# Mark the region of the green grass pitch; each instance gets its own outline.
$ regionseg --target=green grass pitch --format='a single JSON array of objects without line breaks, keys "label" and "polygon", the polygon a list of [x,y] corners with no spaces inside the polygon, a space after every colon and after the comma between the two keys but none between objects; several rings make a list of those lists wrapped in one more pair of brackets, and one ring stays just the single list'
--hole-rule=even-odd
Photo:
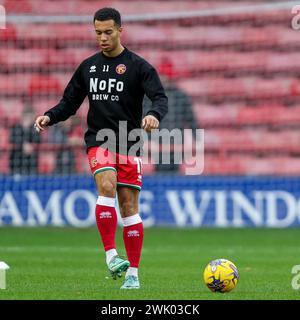
[{"label": "green grass pitch", "polygon": [[[184,229],[156,228],[146,229],[140,271],[141,289],[124,291],[119,289],[123,281],[123,277],[115,281],[107,277],[107,272],[99,236],[96,228],[83,229],[65,228],[0,228],[0,261],[5,261],[10,267],[6,275],[7,290],[0,290],[0,299],[85,299],[110,300],[141,299],[145,300],[170,299],[192,300],[235,299],[286,299],[291,300],[300,299],[300,290],[294,290],[291,285],[293,275],[291,271],[293,266],[300,264],[299,229]],[[237,287],[234,291],[224,294],[210,292],[203,283],[202,275],[207,262],[217,258],[226,258],[234,262],[239,269],[240,279]],[[125,254],[121,232],[118,228],[117,242],[120,254]]]}]

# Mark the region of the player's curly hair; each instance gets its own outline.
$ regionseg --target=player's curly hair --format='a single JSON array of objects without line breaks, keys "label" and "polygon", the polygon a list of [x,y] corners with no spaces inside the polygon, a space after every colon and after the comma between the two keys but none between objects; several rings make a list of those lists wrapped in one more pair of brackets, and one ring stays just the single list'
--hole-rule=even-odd
[{"label": "player's curly hair", "polygon": [[97,20],[100,21],[113,20],[117,26],[121,27],[121,17],[120,12],[113,8],[106,7],[97,11],[94,16],[94,23],[96,19]]}]

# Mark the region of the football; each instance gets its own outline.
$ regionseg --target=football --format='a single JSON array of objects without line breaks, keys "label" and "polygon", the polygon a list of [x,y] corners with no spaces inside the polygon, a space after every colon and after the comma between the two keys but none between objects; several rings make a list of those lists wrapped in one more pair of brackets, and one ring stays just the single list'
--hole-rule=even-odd
[{"label": "football", "polygon": [[205,268],[203,276],[204,276],[204,281],[207,287],[213,292],[219,292],[223,293],[228,292],[234,289],[237,285],[239,278],[239,274],[237,268],[234,263],[226,259],[218,259],[210,262]]}]

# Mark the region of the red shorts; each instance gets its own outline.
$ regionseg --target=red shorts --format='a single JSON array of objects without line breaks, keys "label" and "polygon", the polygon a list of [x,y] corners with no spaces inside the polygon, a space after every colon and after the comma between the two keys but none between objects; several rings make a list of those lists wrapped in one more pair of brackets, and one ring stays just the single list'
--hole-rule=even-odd
[{"label": "red shorts", "polygon": [[107,150],[100,147],[90,147],[88,150],[88,154],[89,164],[92,172],[94,176],[98,173],[108,170],[114,170],[117,174],[117,186],[126,186],[134,188],[141,190],[142,184],[142,159],[139,157],[137,157],[115,153]]}]

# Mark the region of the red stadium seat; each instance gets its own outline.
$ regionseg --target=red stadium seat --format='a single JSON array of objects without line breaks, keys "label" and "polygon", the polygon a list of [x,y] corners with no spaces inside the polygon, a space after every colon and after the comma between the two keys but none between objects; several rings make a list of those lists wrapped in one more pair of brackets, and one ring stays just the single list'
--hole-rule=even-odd
[{"label": "red stadium seat", "polygon": [[5,151],[6,152],[1,152],[0,150],[0,174],[8,174],[9,172],[9,153]]},{"label": "red stadium seat", "polygon": [[44,114],[45,111],[55,106],[59,101],[59,99],[43,97],[42,98],[36,99],[33,100],[32,105],[34,109],[36,114]]},{"label": "red stadium seat", "polygon": [[1,74],[0,77],[0,88],[1,96],[5,94],[6,95],[12,95],[14,96],[19,95],[23,95],[27,93],[30,80],[31,76],[30,74],[15,75],[5,75]]},{"label": "red stadium seat", "polygon": [[231,74],[243,72],[258,72],[262,73],[271,72],[275,73],[276,72],[300,72],[300,63],[296,53],[278,53],[270,51],[248,52],[238,52],[222,50],[210,51],[204,51],[192,49],[177,51],[175,50],[169,51],[159,48],[154,50],[147,50],[143,49],[136,52],[148,60],[152,63],[157,66],[165,59],[167,58],[175,72],[180,76],[184,75],[188,71],[197,74],[205,72],[230,72]]},{"label": "red stadium seat", "polygon": [[246,106],[245,104],[237,104],[211,105],[197,103],[193,105],[194,113],[200,126],[204,128],[214,126],[230,126],[253,125],[294,125],[300,123],[300,106],[288,107],[280,105],[267,104],[265,105],[260,105],[253,107]]},{"label": "red stadium seat", "polygon": [[244,152],[248,151],[261,152],[271,151],[280,152],[300,152],[300,131],[295,129],[293,130],[276,131],[272,132],[265,129],[244,129],[240,130],[228,129],[207,129],[205,132],[205,149],[213,151],[218,151],[224,154],[230,151],[237,151]]},{"label": "red stadium seat", "polygon": [[4,148],[6,151],[9,144],[9,133],[7,129],[2,127],[0,127],[0,150],[3,150]]},{"label": "red stadium seat", "polygon": [[[191,72],[198,74],[204,72],[231,72],[231,73],[244,71],[251,72],[300,72],[300,66],[296,53],[273,53],[268,51],[249,53],[229,52],[224,50],[220,51],[209,52],[197,50],[171,51],[171,52],[160,49],[158,50],[140,50],[136,52],[148,60],[153,64],[158,67],[167,59],[177,77],[187,76]],[[44,69],[48,66],[58,69],[63,67],[73,69],[82,61],[96,52],[96,50],[90,49],[68,49],[58,50],[49,48],[29,49],[19,49],[12,48],[0,51],[0,60],[2,68],[22,70],[29,68],[37,68]],[[164,70],[159,69],[160,73],[165,74]]]},{"label": "red stadium seat", "polygon": [[[268,79],[264,79],[256,77],[244,77],[229,79],[219,77],[215,78],[210,77],[194,79],[186,79],[178,81],[179,86],[190,95],[195,97],[224,98],[256,99],[281,98],[290,96],[292,88],[294,82],[293,78]],[[299,83],[299,89],[300,87],[300,81]]]},{"label": "red stadium seat", "polygon": [[66,49],[57,50],[53,49],[48,49],[47,52],[47,62],[46,60],[47,65],[53,67],[57,70],[58,70],[62,67],[66,68],[66,67],[70,68],[74,73],[74,69],[78,67],[78,66],[81,62],[97,52],[97,50],[82,48],[84,49],[78,49],[74,50],[73,48],[68,48]]},{"label": "red stadium seat", "polygon": [[96,50],[86,49],[80,49],[76,50],[72,49],[64,49],[58,50],[50,48],[21,49],[14,48],[6,49],[0,51],[0,63],[2,69],[14,72],[16,70],[19,72],[23,71],[38,70],[46,70],[48,66],[56,71],[63,69],[68,68],[73,71],[81,62],[90,56],[96,53]]},{"label": "red stadium seat", "polygon": [[17,35],[17,39],[26,42],[30,43],[32,41],[60,41],[63,45],[65,42],[86,41],[95,41],[93,26],[88,24],[51,24],[51,31],[49,31],[49,26],[46,24],[23,24],[21,25],[16,25]]},{"label": "red stadium seat", "polygon": [[155,173],[155,168],[154,164],[149,163],[147,164],[143,164],[143,175],[151,175]]},{"label": "red stadium seat", "polygon": [[76,173],[81,174],[90,174],[91,171],[90,170],[89,164],[87,156],[85,152],[85,150],[80,149],[76,149],[74,150],[75,154],[75,159]]},{"label": "red stadium seat", "polygon": [[207,26],[208,25],[193,26],[188,28],[165,26],[151,26],[151,27],[135,24],[127,25],[124,34],[124,40],[131,44],[160,44],[162,48],[167,45],[172,47],[175,42],[177,47],[182,45],[186,50],[186,46],[193,48],[197,47],[214,49],[217,48],[241,47],[245,46],[255,48],[263,47],[266,48],[281,48],[286,49],[287,46],[295,46],[298,40],[297,33],[290,28],[286,28],[271,25],[266,27],[256,28],[249,26],[239,25],[238,27],[234,26],[226,26],[221,25]]},{"label": "red stadium seat", "polygon": [[22,49],[18,50],[14,48],[2,50],[1,49],[0,56],[1,67],[9,70],[11,69],[15,69],[19,72],[27,68],[42,68],[45,66],[47,57],[47,51],[43,49],[38,49],[24,50]]},{"label": "red stadium seat", "polygon": [[1,119],[4,119],[7,125],[11,125],[17,122],[20,122],[22,118],[22,115],[24,107],[24,103],[19,99],[0,99],[0,107]]},{"label": "red stadium seat", "polygon": [[[276,175],[281,176],[288,175],[295,176],[300,174],[300,163],[298,157],[284,156],[277,156],[257,157],[249,155],[230,156],[222,157],[219,156],[206,154],[205,156],[204,175],[216,175],[214,174],[223,175]],[[184,171],[184,165],[181,170]]]},{"label": "red stadium seat", "polygon": [[74,55],[75,50],[56,50],[52,49],[47,51],[46,65],[52,67],[54,67],[59,70],[60,67],[67,67],[74,68],[76,64],[75,58]]},{"label": "red stadium seat", "polygon": [[292,125],[299,124],[300,120],[300,107],[298,106],[290,107],[266,105],[262,106],[253,108],[249,107],[240,109],[237,118],[237,124],[241,125],[258,124],[284,125]]},{"label": "red stadium seat", "polygon": [[[63,6],[65,15],[72,14],[91,15],[99,6],[99,2],[96,0],[91,0],[87,1],[83,0],[65,1],[53,0],[44,2],[42,7],[39,2],[35,0],[6,0],[5,4],[10,10],[10,12],[18,13],[22,12],[40,14],[61,14],[61,9]],[[122,14],[132,14],[154,12],[160,13],[163,12],[168,12],[180,10],[193,10],[218,7],[219,5],[218,1],[198,2],[191,0],[179,2],[169,1],[152,1],[144,2],[142,6],[139,0],[133,0],[129,2],[125,2],[121,0],[113,1],[101,0],[101,7],[109,6],[118,8]],[[225,1],[222,5],[234,6],[236,2],[230,1]],[[23,4],[23,10],[21,9]]]},{"label": "red stadium seat", "polygon": [[[256,48],[263,47],[267,49],[274,48],[285,48],[297,45],[297,32],[291,29],[272,25],[260,28],[254,28],[250,26],[233,26],[213,25],[215,26],[203,25],[182,27],[167,25],[154,25],[150,28],[146,25],[136,23],[126,25],[123,34],[123,39],[124,43],[130,46],[134,44],[140,46],[152,44],[159,45],[162,49],[166,46],[170,47],[174,47],[174,42],[178,46],[186,48],[211,48],[209,49],[221,48],[225,49],[246,46]],[[83,42],[94,43],[96,49],[95,37],[92,24],[85,23],[81,24],[52,24],[50,33],[47,24],[30,24],[14,25],[15,30],[6,31],[4,34],[4,39],[12,38],[27,43],[30,49],[32,41],[58,42],[64,46],[69,43]],[[243,61],[241,63],[250,63],[250,61]],[[232,64],[237,64],[233,59]]]},{"label": "red stadium seat", "polygon": [[32,9],[31,2],[32,4],[31,0],[5,0],[4,2],[4,6],[7,12],[14,13],[29,13],[33,11]]},{"label": "red stadium seat", "polygon": [[56,154],[56,152],[46,151],[44,151],[39,153],[38,170],[39,174],[52,174],[55,168]]},{"label": "red stadium seat", "polygon": [[52,76],[34,75],[33,75],[30,81],[28,89],[28,93],[30,96],[46,94],[61,94],[62,92],[62,87],[59,81],[56,77]]},{"label": "red stadium seat", "polygon": [[[0,41],[2,42],[11,41],[16,41],[17,36],[17,32],[15,26],[11,24],[6,24],[6,28],[4,29],[0,29]],[[1,50],[3,50],[2,48]]]},{"label": "red stadium seat", "polygon": [[60,67],[68,68],[72,69],[72,73],[76,67],[77,68],[79,64],[90,56],[97,52],[96,50],[87,49],[83,48],[84,49],[78,49],[74,50],[73,48],[67,48],[69,49],[56,50],[52,49],[47,51],[47,65],[59,70]]}]

